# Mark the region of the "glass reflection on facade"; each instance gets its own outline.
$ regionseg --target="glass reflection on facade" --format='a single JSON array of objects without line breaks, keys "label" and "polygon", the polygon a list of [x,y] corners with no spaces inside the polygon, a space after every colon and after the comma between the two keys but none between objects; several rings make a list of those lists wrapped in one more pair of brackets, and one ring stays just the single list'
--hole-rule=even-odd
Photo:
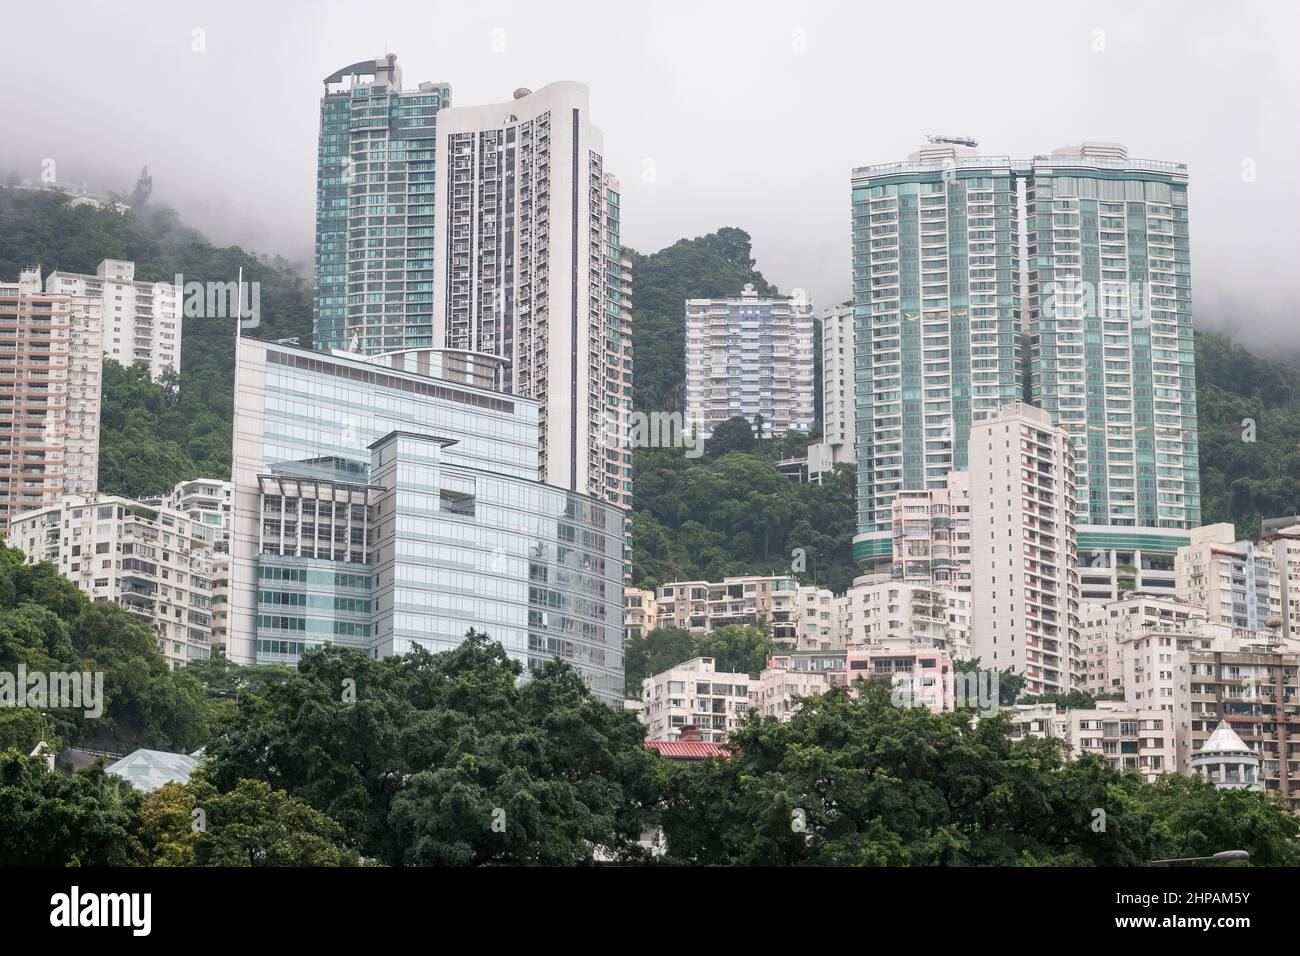
[{"label": "glass reflection on facade", "polygon": [[[618,705],[623,696],[622,599],[624,516],[614,505],[539,483],[537,479],[537,403],[442,377],[413,373],[358,356],[328,355],[244,339],[241,345],[235,433],[235,518],[230,653],[234,659],[292,663],[308,648],[334,642],[365,649],[376,657],[407,652],[417,644],[435,652],[455,646],[471,627],[488,634],[531,671],[557,655],[576,666],[601,698]],[[430,352],[420,366],[436,372],[438,353]]]}]

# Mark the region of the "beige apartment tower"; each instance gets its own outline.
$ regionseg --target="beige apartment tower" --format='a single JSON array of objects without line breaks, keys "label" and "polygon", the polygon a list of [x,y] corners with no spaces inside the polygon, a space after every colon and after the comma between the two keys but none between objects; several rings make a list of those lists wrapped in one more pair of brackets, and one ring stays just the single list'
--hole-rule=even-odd
[{"label": "beige apartment tower", "polygon": [[1082,683],[1077,562],[1074,457],[1068,434],[1053,425],[1047,412],[1015,402],[971,426],[969,446],[970,498],[971,591],[979,597],[973,611],[972,634],[973,652],[987,666],[1024,675],[1026,694],[1065,693]]},{"label": "beige apartment tower", "polygon": [[0,525],[23,512],[54,504],[65,494],[94,492],[97,481],[100,403],[102,329],[95,311],[80,308],[73,296],[43,293],[39,268],[24,269],[17,283],[0,283]]}]

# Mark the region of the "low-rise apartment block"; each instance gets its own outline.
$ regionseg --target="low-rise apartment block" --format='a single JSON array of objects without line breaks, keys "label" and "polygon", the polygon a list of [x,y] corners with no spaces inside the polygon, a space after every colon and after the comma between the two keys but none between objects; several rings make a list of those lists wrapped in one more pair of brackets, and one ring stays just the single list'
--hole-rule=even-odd
[{"label": "low-rise apartment block", "polygon": [[1177,594],[1180,598],[1206,609],[1208,621],[1248,630],[1264,629],[1272,621],[1281,622],[1282,606],[1281,586],[1273,548],[1235,539],[1235,530],[1232,524],[1222,523],[1189,530],[1190,544],[1178,550],[1175,563]]},{"label": "low-rise apartment block", "polygon": [[1099,701],[1096,708],[1067,710],[1067,741],[1071,747],[1070,755],[1075,758],[1085,753],[1099,754],[1113,770],[1136,769],[1151,783],[1160,775],[1176,771],[1174,721],[1171,712],[1146,708],[1134,708],[1119,701]]},{"label": "low-rise apartment block", "polygon": [[1009,709],[1013,727],[1012,738],[1040,737],[1061,740],[1066,756],[1073,760],[1085,753],[1098,754],[1114,770],[1131,769],[1139,771],[1149,783],[1162,774],[1176,772],[1175,735],[1172,715],[1167,712],[1132,707],[1121,701],[1098,701],[1096,707],[1083,709],[1062,709],[1050,704],[1016,705]]},{"label": "low-rise apartment block", "polygon": [[624,587],[624,617],[625,639],[638,638],[655,629],[658,610],[654,590]]},{"label": "low-rise apartment block", "polygon": [[1191,619],[1204,618],[1204,610],[1173,598],[1153,597],[1140,594],[1131,594],[1124,599],[1100,604],[1083,603],[1080,615],[1080,642],[1082,650],[1082,689],[1093,695],[1125,693],[1123,642],[1150,630],[1184,631]]},{"label": "low-rise apartment block", "polygon": [[642,690],[643,709],[639,715],[647,729],[647,738],[651,740],[678,740],[684,727],[699,727],[701,741],[721,743],[745,719],[750,703],[750,679],[748,674],[716,672],[714,658],[700,657],[685,662],[664,672],[645,679]]},{"label": "low-rise apartment block", "polygon": [[670,582],[661,586],[656,594],[658,628],[675,627],[698,633],[707,633],[725,625],[763,625],[769,627],[774,640],[794,647],[797,643],[800,630],[799,583],[790,576],[737,576],[724,578],[722,582],[692,581]]},{"label": "low-rise apartment block", "polygon": [[835,601],[835,625],[836,643],[840,646],[855,646],[877,644],[887,640],[905,639],[920,645],[932,645],[946,649],[953,659],[967,659],[970,655],[972,594],[890,581],[876,581],[864,576]]},{"label": "low-rise apartment block", "polygon": [[57,504],[18,516],[9,523],[9,542],[23,550],[29,564],[48,561],[94,601],[114,601],[139,618],[156,636],[158,648],[173,668],[210,656],[212,643],[212,601],[211,530],[202,522],[169,508],[153,507],[126,497],[99,495],[66,497]]},{"label": "low-rise apartment block", "polygon": [[1259,774],[1264,790],[1276,796],[1293,811],[1300,814],[1300,654],[1273,650],[1261,645],[1244,645],[1234,650],[1192,648],[1178,651],[1175,658],[1176,688],[1176,738],[1178,771],[1193,773],[1193,757],[1206,747],[1206,741],[1225,723],[1260,760]]},{"label": "low-rise apartment block", "polygon": [[846,652],[846,673],[850,686],[859,679],[883,678],[889,680],[897,700],[906,705],[928,707],[933,713],[952,712],[955,708],[954,673],[951,657],[942,648],[931,646],[917,646],[916,642],[903,639],[892,639],[880,643],[848,648]]},{"label": "low-rise apartment block", "polygon": [[839,669],[835,671],[803,669],[793,669],[790,655],[775,655],[769,662],[769,666],[762,671],[758,681],[750,684],[751,710],[755,710],[762,716],[788,720],[798,708],[796,698],[821,695],[837,684],[831,675],[840,677],[839,683],[843,683],[843,654],[839,658]]},{"label": "low-rise apartment block", "polygon": [[211,528],[213,532],[213,551],[218,554],[228,554],[231,530],[233,485],[229,481],[207,478],[196,478],[179,482],[170,492],[165,495],[144,499],[145,503],[166,507],[183,512]]}]

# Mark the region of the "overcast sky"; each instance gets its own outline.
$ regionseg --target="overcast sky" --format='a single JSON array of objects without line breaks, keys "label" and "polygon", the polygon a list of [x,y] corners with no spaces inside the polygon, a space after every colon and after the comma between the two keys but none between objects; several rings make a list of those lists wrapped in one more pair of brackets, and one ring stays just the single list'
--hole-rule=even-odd
[{"label": "overcast sky", "polygon": [[470,2],[131,1],[6,3],[0,35],[0,172],[38,179],[43,158],[54,158],[59,179],[127,192],[146,162],[154,179],[154,196],[216,239],[310,263],[313,242],[316,138],[322,77],[354,61],[394,52],[409,88],[426,79],[451,83],[453,106],[506,101],[514,89],[568,78],[590,85],[593,121],[605,131],[605,167],[623,180],[623,241],[642,252],[731,224],[751,232],[760,270],[783,289],[806,288],[820,307],[849,297],[849,180],[852,167],[904,159],[929,133],[973,135],[986,153],[1024,158],[1087,139],[1123,142],[1134,157],[1187,161],[1189,166],[1194,305],[1197,325],[1228,331],[1246,343],[1300,348],[1296,230],[1300,220],[1300,5],[1291,0],[1228,4],[1213,2],[869,2],[474,0]]}]

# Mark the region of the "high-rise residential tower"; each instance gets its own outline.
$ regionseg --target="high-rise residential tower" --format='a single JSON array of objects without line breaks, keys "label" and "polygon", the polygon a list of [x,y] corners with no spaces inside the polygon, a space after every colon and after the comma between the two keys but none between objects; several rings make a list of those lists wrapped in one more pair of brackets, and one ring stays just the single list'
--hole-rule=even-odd
[{"label": "high-rise residential tower", "polygon": [[316,285],[314,344],[321,349],[347,348],[368,354],[430,344],[433,334],[433,272],[435,116],[451,99],[448,83],[421,83],[417,89],[404,90],[395,54],[381,58],[354,63],[325,78],[320,117],[317,176]]},{"label": "high-rise residential tower", "polygon": [[1065,693],[1083,682],[1079,621],[1074,456],[1069,434],[1052,425],[1047,412],[1016,402],[973,425],[969,437],[971,590],[977,598],[972,613],[972,650],[985,666],[1024,675],[1026,694]]},{"label": "high-rise residential tower", "polygon": [[169,370],[180,372],[183,313],[179,290],[171,282],[136,280],[134,262],[106,259],[99,264],[95,276],[54,271],[45,280],[46,293],[72,296],[74,317],[82,324],[91,322],[102,325],[103,355],[127,367],[138,363],[148,366],[151,378],[156,380]]},{"label": "high-rise residential tower", "polygon": [[1080,523],[1097,526],[1186,529],[1200,524],[1198,437],[1191,297],[1186,165],[1129,158],[1123,145],[1086,142],[1035,158],[1026,175],[1030,400],[1072,436],[1078,470]]},{"label": "high-rise residential tower", "polygon": [[922,149],[903,162],[854,170],[852,184],[859,533],[854,555],[869,564],[887,564],[891,554],[891,503],[898,491],[943,487],[949,470],[966,468],[970,426],[1022,397],[1019,258],[1020,233],[1015,172],[1009,158],[978,156],[972,149],[944,144]]},{"label": "high-rise residential tower", "polygon": [[810,431],[814,423],[813,306],[806,296],[782,297],[760,296],[750,283],[736,296],[718,299],[689,299],[685,304],[686,421],[706,440],[717,426],[731,417],[744,417],[768,435],[783,435],[787,430]]},{"label": "high-rise residential tower", "polygon": [[23,270],[17,283],[0,283],[0,527],[24,511],[55,505],[67,493],[93,493],[97,480],[102,361],[102,325],[99,311],[78,297],[43,292],[39,268]]},{"label": "high-rise residential tower", "polygon": [[93,601],[115,602],[139,618],[154,634],[158,649],[173,669],[211,655],[212,607],[212,527],[179,511],[123,497],[92,492],[88,494],[70,494],[45,507],[22,514],[11,521],[6,530],[10,542],[24,551],[28,564],[49,561]]},{"label": "high-rise residential tower", "polygon": [[[842,463],[856,464],[855,448],[856,430],[854,307],[851,301],[826,310],[820,318],[821,331],[822,407],[821,415],[822,441],[818,446],[810,446],[809,453],[810,472]],[[815,455],[818,467],[814,469]]]},{"label": "high-rise residential tower", "polygon": [[856,170],[853,181],[859,512],[855,556],[877,570],[890,549],[885,529],[889,502],[898,491],[934,487],[949,468],[965,468],[968,429],[1004,401],[1024,400],[1045,410],[1070,436],[1078,463],[1079,549],[1093,586],[1113,597],[1130,564],[1152,572],[1155,586],[1170,585],[1174,554],[1201,517],[1188,241],[1187,170],[1183,164],[1130,158],[1120,144],[1088,142],[1024,160],[977,155],[972,148],[939,142],[899,163]]},{"label": "high-rise residential tower", "polygon": [[591,124],[588,88],[579,82],[554,82],[535,91],[519,88],[511,101],[483,106],[450,108],[439,114],[436,164],[439,171],[434,263],[434,345],[502,357],[500,388],[540,402],[541,476],[549,484],[630,507],[631,462],[627,426],[631,385],[630,268],[619,244],[619,183],[604,169],[602,132]]}]

